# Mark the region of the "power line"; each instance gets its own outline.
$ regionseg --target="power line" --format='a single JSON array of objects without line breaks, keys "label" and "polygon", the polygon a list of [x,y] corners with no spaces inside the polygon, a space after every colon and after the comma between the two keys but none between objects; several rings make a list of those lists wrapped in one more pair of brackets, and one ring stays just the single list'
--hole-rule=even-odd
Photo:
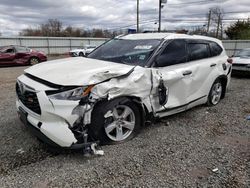
[{"label": "power line", "polygon": [[[165,19],[161,19],[164,20],[166,22],[172,23],[173,22],[180,22],[191,23],[195,23],[199,22],[201,23],[205,23],[208,21],[204,19],[204,20],[187,19],[169,19],[163,18]],[[124,29],[134,26],[136,26],[136,24],[130,24],[132,25],[128,25],[115,28],[107,29],[110,30],[115,30]],[[157,19],[153,19],[155,20],[151,20],[140,22],[140,25],[144,25],[154,23],[158,21]],[[237,19],[223,19],[223,21],[230,21],[228,22],[236,21],[244,19],[248,19],[246,18],[239,18]]]},{"label": "power line", "polygon": [[173,7],[177,6],[188,5],[200,4],[204,4],[217,3],[215,2],[220,1],[224,2],[229,0],[203,0],[201,1],[196,1],[181,3],[177,3],[167,4],[170,6],[175,6]]}]

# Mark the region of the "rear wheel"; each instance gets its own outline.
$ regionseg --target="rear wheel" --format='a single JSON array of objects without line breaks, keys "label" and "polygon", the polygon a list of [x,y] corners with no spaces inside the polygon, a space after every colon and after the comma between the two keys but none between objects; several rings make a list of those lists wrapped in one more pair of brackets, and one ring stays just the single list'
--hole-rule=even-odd
[{"label": "rear wheel", "polygon": [[115,144],[123,142],[129,140],[135,136],[138,132],[140,128],[141,122],[141,115],[137,105],[128,100],[124,103],[119,103],[106,102],[101,105],[95,109],[92,115],[92,122],[90,126],[91,132],[94,133],[94,138],[100,140],[104,144]]},{"label": "rear wheel", "polygon": [[208,99],[207,105],[208,104],[210,106],[217,105],[219,102],[222,96],[223,88],[221,80],[217,79],[212,86],[212,87],[209,94]]},{"label": "rear wheel", "polygon": [[29,61],[29,64],[32,65],[38,64],[40,62],[38,58],[36,57],[31,57]]}]

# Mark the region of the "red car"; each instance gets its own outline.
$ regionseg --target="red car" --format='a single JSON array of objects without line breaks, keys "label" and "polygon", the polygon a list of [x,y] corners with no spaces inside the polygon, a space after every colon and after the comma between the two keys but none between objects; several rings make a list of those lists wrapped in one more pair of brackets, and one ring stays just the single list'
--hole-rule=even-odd
[{"label": "red car", "polygon": [[33,50],[29,48],[21,46],[14,46],[10,45],[12,46],[5,46],[0,48],[0,65],[29,65],[38,64],[36,63],[47,61],[47,57],[45,53]]}]

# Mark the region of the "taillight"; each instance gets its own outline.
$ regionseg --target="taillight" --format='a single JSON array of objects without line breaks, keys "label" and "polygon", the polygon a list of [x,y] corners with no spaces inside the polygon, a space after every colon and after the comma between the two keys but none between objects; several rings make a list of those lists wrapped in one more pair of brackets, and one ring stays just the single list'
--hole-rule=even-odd
[{"label": "taillight", "polygon": [[228,63],[232,64],[233,63],[233,59],[232,58],[228,58],[227,61]]}]

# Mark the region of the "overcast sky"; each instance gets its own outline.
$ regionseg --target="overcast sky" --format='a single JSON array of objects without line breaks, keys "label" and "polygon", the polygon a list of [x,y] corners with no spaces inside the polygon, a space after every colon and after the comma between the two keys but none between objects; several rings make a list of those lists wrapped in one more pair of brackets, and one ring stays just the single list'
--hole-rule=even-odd
[{"label": "overcast sky", "polygon": [[[61,20],[64,26],[68,26],[69,25],[86,29],[97,28],[110,29],[131,28],[135,28],[136,20],[136,0],[53,0],[0,0],[0,32],[3,35],[18,35],[18,32],[27,27],[35,27],[51,18]],[[223,9],[226,14],[224,23],[227,25],[235,19],[245,19],[250,17],[250,0],[169,0],[162,10],[162,27],[170,30],[177,29],[191,29],[195,27],[204,25],[209,8],[217,6]],[[158,0],[140,0],[140,14],[141,28],[149,30],[157,29],[158,9]]]}]

